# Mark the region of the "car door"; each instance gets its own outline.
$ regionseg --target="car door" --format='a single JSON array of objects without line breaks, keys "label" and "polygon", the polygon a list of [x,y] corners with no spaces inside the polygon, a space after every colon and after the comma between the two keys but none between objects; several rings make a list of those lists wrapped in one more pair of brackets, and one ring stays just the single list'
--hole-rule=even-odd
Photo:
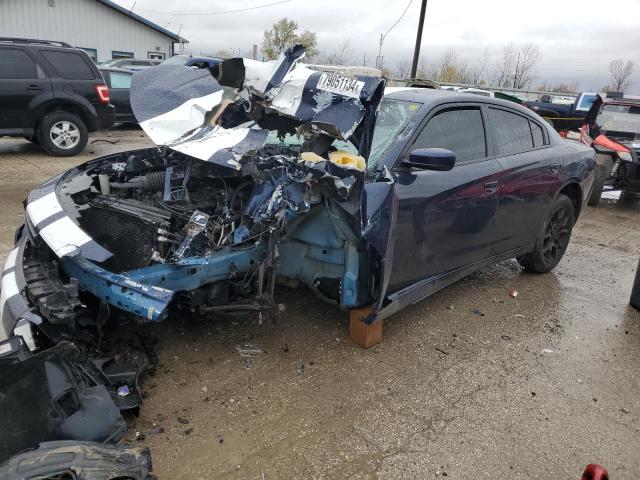
[{"label": "car door", "polygon": [[548,134],[543,126],[526,115],[508,108],[490,105],[487,109],[487,116],[492,134],[496,156],[502,168],[499,178],[499,210],[496,223],[496,236],[495,247],[500,254],[521,248],[534,243],[552,201],[562,182],[562,167],[561,160],[555,159],[553,149],[549,144]]},{"label": "car door", "polygon": [[394,258],[388,292],[392,292],[423,279],[446,273],[482,260],[492,255],[495,226],[494,221],[498,207],[498,178],[501,168],[497,160],[490,158],[492,147],[487,135],[485,114],[479,104],[448,104],[430,112],[423,128],[412,141],[406,155],[413,149],[436,147],[445,148],[456,153],[456,163],[453,169],[446,172],[410,169],[397,165],[394,170],[398,208],[393,234],[395,238]]},{"label": "car door", "polygon": [[33,128],[32,110],[28,107],[40,97],[50,97],[52,93],[51,83],[42,70],[25,50],[15,48],[0,46],[0,129],[7,130],[20,130]]},{"label": "car door", "polygon": [[133,73],[109,71],[109,81],[111,104],[116,108],[116,122],[136,122],[135,117],[131,108],[129,92]]}]

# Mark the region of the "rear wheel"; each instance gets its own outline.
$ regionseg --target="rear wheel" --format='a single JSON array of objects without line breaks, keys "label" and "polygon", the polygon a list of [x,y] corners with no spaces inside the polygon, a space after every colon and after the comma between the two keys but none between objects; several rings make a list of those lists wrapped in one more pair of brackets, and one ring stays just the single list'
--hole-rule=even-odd
[{"label": "rear wheel", "polygon": [[536,241],[535,248],[532,252],[517,259],[520,264],[528,270],[539,273],[546,273],[553,269],[559,262],[563,256],[569,242],[575,219],[574,205],[570,198],[563,194],[559,194],[552,204],[547,218],[544,224],[543,229],[539,237]]},{"label": "rear wheel", "polygon": [[598,155],[596,159],[596,166],[594,183],[587,204],[590,206],[596,206],[599,204],[604,188],[607,179],[610,175],[613,167],[613,161],[609,155]]},{"label": "rear wheel", "polygon": [[68,112],[59,111],[61,112],[53,112],[45,116],[38,125],[38,139],[40,144],[48,154],[56,156],[72,156],[77,154],[85,147],[88,140],[88,131],[86,126],[82,120],[77,116]]}]

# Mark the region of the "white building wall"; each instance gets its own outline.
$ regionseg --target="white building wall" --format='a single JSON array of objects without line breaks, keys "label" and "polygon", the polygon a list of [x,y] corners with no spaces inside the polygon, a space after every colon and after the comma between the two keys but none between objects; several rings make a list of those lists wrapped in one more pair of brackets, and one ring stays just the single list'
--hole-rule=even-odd
[{"label": "white building wall", "polygon": [[77,47],[96,49],[99,63],[112,58],[112,51],[133,52],[135,58],[148,58],[148,52],[160,52],[165,54],[165,58],[170,58],[172,41],[169,37],[95,0],[0,0],[0,37],[16,37],[63,41]]}]

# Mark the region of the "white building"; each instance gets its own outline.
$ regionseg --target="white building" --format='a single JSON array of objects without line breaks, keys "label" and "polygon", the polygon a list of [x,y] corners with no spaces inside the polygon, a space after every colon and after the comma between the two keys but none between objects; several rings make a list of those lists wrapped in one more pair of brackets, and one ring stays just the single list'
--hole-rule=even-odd
[{"label": "white building", "polygon": [[122,57],[164,59],[174,55],[174,46],[180,42],[187,43],[185,39],[108,0],[0,0],[0,37],[12,37],[62,41],[83,49],[98,63],[114,58]]}]

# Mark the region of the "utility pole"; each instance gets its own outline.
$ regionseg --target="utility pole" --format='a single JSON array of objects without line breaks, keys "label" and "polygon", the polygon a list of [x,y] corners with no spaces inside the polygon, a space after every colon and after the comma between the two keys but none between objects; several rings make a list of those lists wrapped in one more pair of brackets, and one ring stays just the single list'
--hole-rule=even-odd
[{"label": "utility pole", "polygon": [[415,78],[416,76],[419,57],[424,23],[427,4],[427,0],[422,0],[420,13],[417,33],[413,59],[411,70],[410,78]]},{"label": "utility pole", "polygon": [[379,51],[378,55],[376,59],[376,68],[380,69],[381,71],[382,67],[382,48],[384,40],[384,34],[380,34],[379,47]]}]

